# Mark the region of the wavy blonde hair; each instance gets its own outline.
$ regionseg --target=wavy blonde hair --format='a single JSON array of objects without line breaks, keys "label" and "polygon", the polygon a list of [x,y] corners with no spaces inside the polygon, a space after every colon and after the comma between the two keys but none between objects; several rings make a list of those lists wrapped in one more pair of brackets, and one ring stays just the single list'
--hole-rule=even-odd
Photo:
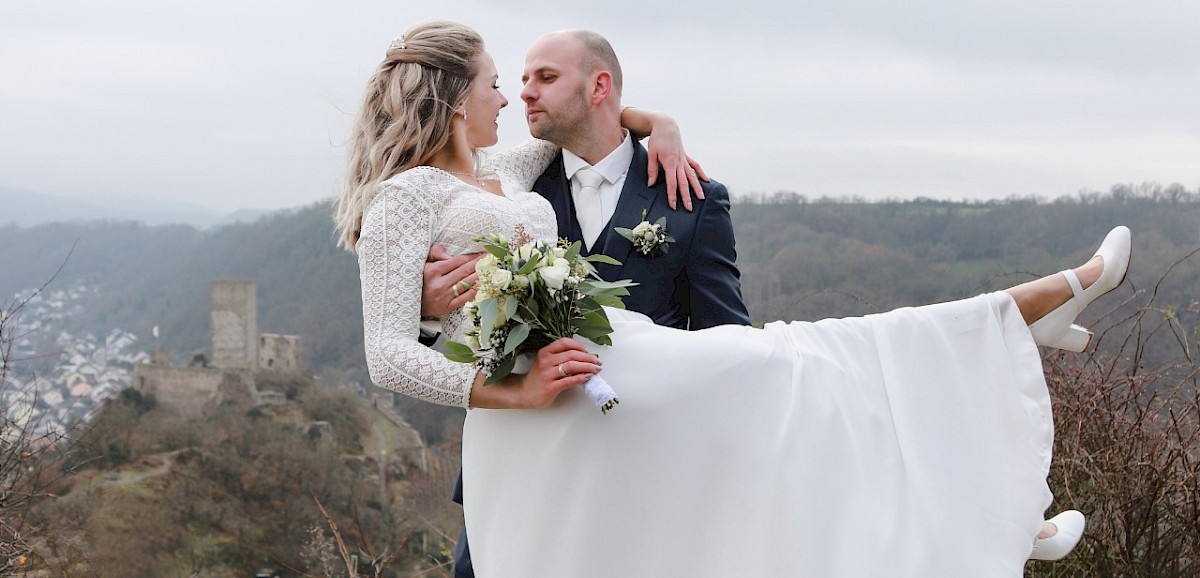
[{"label": "wavy blonde hair", "polygon": [[475,57],[484,50],[483,40],[477,32],[465,25],[446,21],[431,21],[416,25],[391,44],[383,60],[368,82],[361,108],[353,129],[345,188],[335,207],[335,221],[339,245],[353,251],[359,238],[363,214],[372,201],[379,183],[407,169],[423,164],[450,141],[452,120],[457,109],[465,102],[476,72]]}]

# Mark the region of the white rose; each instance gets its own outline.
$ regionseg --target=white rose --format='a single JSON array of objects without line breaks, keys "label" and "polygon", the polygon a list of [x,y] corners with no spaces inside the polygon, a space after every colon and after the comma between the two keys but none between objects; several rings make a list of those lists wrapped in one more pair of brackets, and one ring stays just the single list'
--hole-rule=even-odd
[{"label": "white rose", "polygon": [[523,275],[515,275],[512,281],[513,285],[520,289],[524,289],[528,287],[530,283],[529,278]]},{"label": "white rose", "polygon": [[652,232],[652,225],[645,221],[640,223],[633,229],[632,234],[637,237],[642,237],[646,236]]},{"label": "white rose", "polygon": [[478,274],[486,274],[489,269],[495,268],[498,264],[498,259],[490,253],[489,253],[476,263],[475,269]]},{"label": "white rose", "polygon": [[564,259],[556,259],[551,266],[541,269],[539,272],[546,284],[550,289],[557,290],[561,289],[565,280],[570,276],[570,270],[569,263]]},{"label": "white rose", "polygon": [[562,247],[558,246],[553,246],[552,253],[555,259],[564,258],[566,254],[566,249]]},{"label": "white rose", "polygon": [[525,244],[518,248],[517,253],[517,258],[521,260],[527,261],[539,259],[541,257],[541,253],[530,244]]},{"label": "white rose", "polygon": [[512,272],[506,269],[498,269],[491,274],[491,283],[498,289],[502,291],[508,288],[513,279],[513,275]]}]

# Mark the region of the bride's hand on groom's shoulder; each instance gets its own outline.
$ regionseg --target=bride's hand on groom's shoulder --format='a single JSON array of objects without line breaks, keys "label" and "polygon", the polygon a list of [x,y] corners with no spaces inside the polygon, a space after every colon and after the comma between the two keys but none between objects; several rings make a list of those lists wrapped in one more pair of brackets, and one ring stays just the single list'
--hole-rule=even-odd
[{"label": "bride's hand on groom's shoulder", "polygon": [[511,374],[493,385],[483,385],[482,375],[477,379],[471,393],[470,404],[472,408],[495,409],[538,409],[550,406],[564,390],[584,384],[591,376],[600,372],[601,365],[597,356],[591,353],[577,340],[562,337],[539,350],[528,373],[522,374]]},{"label": "bride's hand on groom's shoulder", "polygon": [[667,115],[657,115],[655,119],[653,130],[647,147],[648,157],[648,179],[647,186],[653,186],[658,181],[660,164],[665,180],[669,206],[674,210],[677,206],[677,199],[682,198],[684,209],[692,211],[692,197],[703,200],[704,194],[699,181],[710,181],[699,163],[686,154],[678,124]]}]

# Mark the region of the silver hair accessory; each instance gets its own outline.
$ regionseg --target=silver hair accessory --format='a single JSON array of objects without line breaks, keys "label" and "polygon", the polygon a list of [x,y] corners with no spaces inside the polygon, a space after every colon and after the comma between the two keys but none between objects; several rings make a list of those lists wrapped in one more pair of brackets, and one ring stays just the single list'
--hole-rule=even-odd
[{"label": "silver hair accessory", "polygon": [[398,49],[405,49],[405,38],[402,36],[394,40],[393,40],[389,46],[389,50]]}]

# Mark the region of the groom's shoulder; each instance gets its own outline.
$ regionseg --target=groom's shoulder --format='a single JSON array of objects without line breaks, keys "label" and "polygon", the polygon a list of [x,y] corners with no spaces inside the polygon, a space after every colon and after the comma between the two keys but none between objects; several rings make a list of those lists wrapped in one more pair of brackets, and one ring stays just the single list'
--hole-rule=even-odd
[{"label": "groom's shoulder", "polygon": [[727,187],[719,181],[712,179],[706,182],[701,180],[701,188],[705,194],[705,199],[709,199],[729,203],[730,197]]}]

